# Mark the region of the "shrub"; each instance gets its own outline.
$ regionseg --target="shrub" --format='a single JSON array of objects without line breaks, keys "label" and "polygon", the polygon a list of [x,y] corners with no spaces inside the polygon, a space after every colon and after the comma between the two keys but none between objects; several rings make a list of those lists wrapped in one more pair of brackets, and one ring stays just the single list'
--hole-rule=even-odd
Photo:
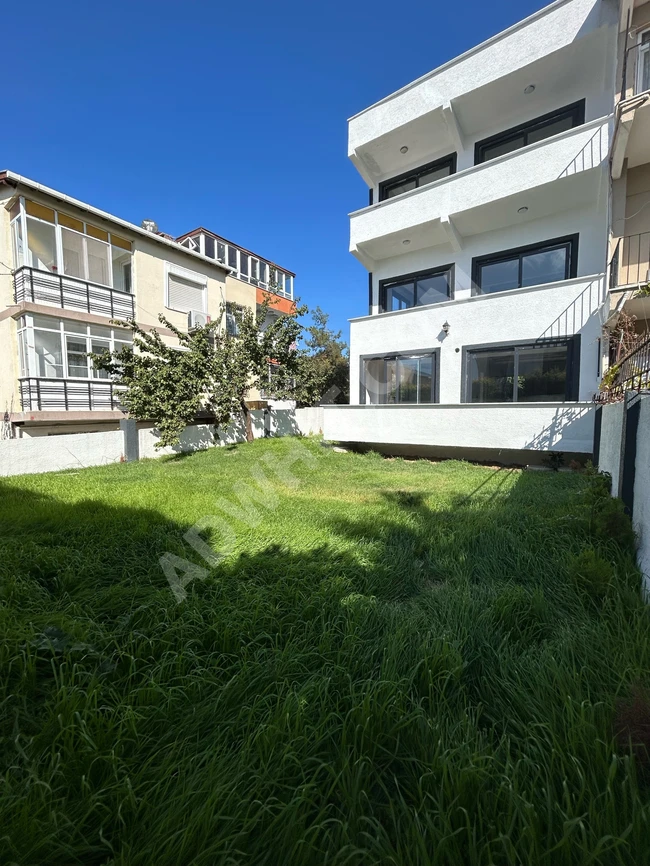
[{"label": "shrub", "polygon": [[601,602],[611,588],[615,574],[612,564],[600,556],[595,550],[590,548],[583,551],[577,556],[572,557],[569,567],[569,576],[579,591],[587,595],[594,601]]},{"label": "shrub", "polygon": [[609,496],[600,500],[594,509],[592,521],[592,531],[598,538],[612,540],[625,550],[633,550],[635,546],[635,533],[629,516],[626,512],[624,504],[621,500]]}]

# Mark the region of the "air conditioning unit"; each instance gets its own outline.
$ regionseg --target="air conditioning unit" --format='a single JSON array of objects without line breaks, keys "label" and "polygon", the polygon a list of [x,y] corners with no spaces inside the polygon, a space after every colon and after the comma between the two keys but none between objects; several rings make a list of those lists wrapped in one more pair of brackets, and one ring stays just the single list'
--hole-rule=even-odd
[{"label": "air conditioning unit", "polygon": [[188,330],[190,331],[195,330],[206,325],[210,320],[209,316],[202,312],[194,310],[190,310],[188,313]]}]

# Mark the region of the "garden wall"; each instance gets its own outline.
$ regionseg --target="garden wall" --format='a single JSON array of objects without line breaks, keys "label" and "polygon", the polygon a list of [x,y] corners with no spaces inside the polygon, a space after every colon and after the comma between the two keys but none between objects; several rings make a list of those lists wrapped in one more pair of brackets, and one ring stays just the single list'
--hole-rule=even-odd
[{"label": "garden wall", "polygon": [[[154,448],[159,436],[153,426],[125,420],[120,422],[121,430],[19,438],[21,439],[0,440],[0,477],[22,474],[30,474],[101,465],[109,463],[159,457],[165,454],[186,453],[245,441],[245,427],[240,420],[215,434],[214,425],[198,424],[187,427],[182,434],[179,445],[160,449]],[[297,409],[291,407],[268,410],[252,410],[253,438],[269,436],[308,435],[321,432],[323,411],[321,407]]]},{"label": "garden wall", "polygon": [[595,455],[598,468],[612,475],[612,495],[622,498],[631,517],[638,539],[637,561],[644,576],[644,591],[650,601],[650,396],[627,394],[625,401],[605,405],[597,409]]}]

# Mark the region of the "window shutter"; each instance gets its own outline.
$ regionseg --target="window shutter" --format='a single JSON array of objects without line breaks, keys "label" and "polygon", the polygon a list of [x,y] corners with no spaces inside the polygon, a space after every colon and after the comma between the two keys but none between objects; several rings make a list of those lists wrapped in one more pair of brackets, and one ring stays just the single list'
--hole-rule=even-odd
[{"label": "window shutter", "polygon": [[170,272],[168,276],[168,306],[173,309],[186,313],[192,310],[204,312],[204,298],[205,286],[186,279],[176,274]]}]

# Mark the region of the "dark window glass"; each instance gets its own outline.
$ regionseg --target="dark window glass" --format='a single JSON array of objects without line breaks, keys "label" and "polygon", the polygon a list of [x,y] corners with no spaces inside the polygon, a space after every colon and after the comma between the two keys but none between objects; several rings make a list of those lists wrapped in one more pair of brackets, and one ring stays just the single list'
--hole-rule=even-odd
[{"label": "dark window glass", "polygon": [[512,402],[513,398],[514,368],[514,350],[503,351],[495,350],[472,353],[470,360],[471,394],[471,402],[476,403],[505,402]]},{"label": "dark window glass", "polygon": [[416,188],[418,184],[413,178],[412,180],[407,180],[401,183],[392,186],[386,187],[385,192],[384,199],[391,198]]},{"label": "dark window glass", "polygon": [[259,278],[262,283],[266,283],[267,276],[266,273],[267,267],[265,262],[260,262],[259,269]]},{"label": "dark window glass", "polygon": [[531,131],[527,136],[527,144],[535,143],[562,132],[570,130],[574,125],[572,116],[567,115],[554,121],[551,121],[540,127]]},{"label": "dark window glass", "polygon": [[249,266],[249,256],[240,252],[240,271],[243,276],[248,276]]},{"label": "dark window glass", "polygon": [[454,153],[443,158],[411,170],[399,176],[383,182],[379,186],[379,200],[382,201],[448,176],[456,172],[456,154]]},{"label": "dark window glass", "polygon": [[448,300],[449,296],[449,272],[445,273],[426,277],[418,279],[416,283],[417,295],[416,301],[418,305],[426,305]]},{"label": "dark window glass", "polygon": [[568,389],[567,375],[569,354],[567,343],[542,346],[527,346],[488,350],[479,350],[468,353],[469,401],[475,403],[508,402],[536,402],[563,401],[567,399]]},{"label": "dark window glass", "polygon": [[230,267],[237,268],[237,252],[236,248],[232,246],[228,246],[228,264]]},{"label": "dark window glass", "polygon": [[482,265],[480,266],[479,277],[479,284],[483,294],[502,291],[519,287],[519,261],[517,257],[516,259]]},{"label": "dark window glass", "polygon": [[585,100],[582,100],[521,125],[490,137],[477,143],[475,147],[475,163],[478,164],[508,153],[562,132],[583,124],[585,120]]},{"label": "dark window glass", "polygon": [[517,401],[524,402],[560,401],[565,399],[567,370],[567,347],[565,345],[540,349],[533,348],[519,349],[518,354],[517,389]]},{"label": "dark window glass", "polygon": [[409,283],[404,285],[394,285],[387,288],[386,303],[386,309],[390,311],[406,309],[414,306],[414,283]]},{"label": "dark window glass", "polygon": [[522,256],[522,275],[521,286],[539,285],[550,282],[566,279],[568,253],[570,253],[566,245],[559,248],[528,254]]},{"label": "dark window glass", "polygon": [[435,402],[435,355],[420,355],[365,359],[363,375],[364,383],[364,393],[363,400],[372,404],[380,404],[409,403],[414,404]]},{"label": "dark window glass", "polygon": [[476,293],[486,294],[524,287],[542,285],[575,277],[577,273],[577,255],[578,235],[567,238],[563,238],[513,250],[506,251],[475,259],[473,263],[473,280]]},{"label": "dark window glass", "polygon": [[215,243],[214,238],[206,235],[204,237],[204,247],[205,255],[210,258],[215,258]]},{"label": "dark window glass", "polygon": [[495,144],[484,149],[482,162],[498,157],[517,150],[525,146],[526,141],[524,136],[517,136],[509,139],[505,139],[501,142]]},{"label": "dark window glass", "polygon": [[447,300],[452,296],[452,266],[445,266],[444,268],[429,272],[423,272],[380,282],[380,306],[382,312],[401,310],[423,305],[432,304]]}]

